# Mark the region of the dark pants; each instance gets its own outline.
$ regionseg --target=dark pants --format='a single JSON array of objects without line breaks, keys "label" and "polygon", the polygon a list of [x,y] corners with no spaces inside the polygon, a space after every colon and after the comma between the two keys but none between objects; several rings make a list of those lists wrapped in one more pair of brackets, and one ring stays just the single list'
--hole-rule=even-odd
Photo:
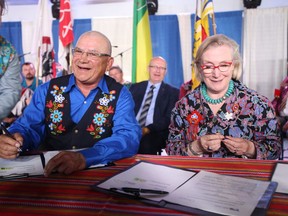
[{"label": "dark pants", "polygon": [[150,133],[142,137],[140,142],[140,146],[138,152],[138,154],[147,154],[156,155],[161,153],[161,149],[164,148],[165,148],[166,145],[167,133],[155,132],[150,132]]}]

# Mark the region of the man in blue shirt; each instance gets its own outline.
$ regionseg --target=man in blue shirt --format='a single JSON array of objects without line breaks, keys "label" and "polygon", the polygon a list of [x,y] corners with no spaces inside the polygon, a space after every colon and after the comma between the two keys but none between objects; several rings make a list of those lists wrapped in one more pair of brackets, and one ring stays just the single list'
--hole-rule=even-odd
[{"label": "man in blue shirt", "polygon": [[36,89],[31,102],[24,112],[22,116],[15,121],[9,130],[18,142],[4,135],[0,136],[0,157],[5,158],[16,158],[18,153],[17,148],[21,147],[23,151],[35,149],[48,150],[77,150],[75,151],[62,151],[50,160],[46,166],[44,175],[49,176],[53,170],[60,173],[69,174],[75,171],[84,169],[94,164],[107,163],[123,158],[132,156],[137,152],[141,135],[141,129],[133,115],[134,105],[133,98],[128,90],[104,73],[112,66],[114,60],[111,56],[111,43],[105,35],[95,31],[90,31],[81,35],[73,52],[72,66],[73,74],[53,79],[40,86]]}]

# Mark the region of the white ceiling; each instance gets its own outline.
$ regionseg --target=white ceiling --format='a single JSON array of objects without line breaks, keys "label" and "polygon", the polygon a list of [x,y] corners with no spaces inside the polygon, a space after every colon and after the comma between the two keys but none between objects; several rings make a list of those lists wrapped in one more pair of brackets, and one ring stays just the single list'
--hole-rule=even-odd
[{"label": "white ceiling", "polygon": [[[121,2],[130,1],[128,0],[71,0],[71,3],[76,2],[79,4],[81,2],[83,2],[83,4],[97,4],[110,3]],[[38,0],[6,0],[7,4],[10,5],[29,5],[38,4]],[[46,0],[49,1],[51,0]]]}]

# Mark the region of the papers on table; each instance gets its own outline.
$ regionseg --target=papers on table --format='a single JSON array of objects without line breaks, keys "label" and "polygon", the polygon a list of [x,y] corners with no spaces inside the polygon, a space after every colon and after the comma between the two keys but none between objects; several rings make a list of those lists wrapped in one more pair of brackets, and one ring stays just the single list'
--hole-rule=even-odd
[{"label": "papers on table", "polygon": [[[100,187],[109,190],[112,188],[126,187],[131,188],[152,189],[153,190],[165,191],[170,193],[175,190],[182,184],[193,176],[196,173],[176,168],[172,168],[167,166],[159,166],[149,163],[141,163],[131,168],[126,171],[119,174],[114,178],[109,179],[103,183],[98,186]],[[159,202],[163,198],[162,196],[158,197],[159,196],[152,196],[148,198]]]},{"label": "papers on table", "polygon": [[233,215],[237,215],[241,216],[246,215],[251,215],[257,204],[269,185],[269,182],[260,181],[236,177],[221,175],[210,172],[200,171],[195,177],[188,181],[170,195],[164,198],[166,201],[204,210],[221,214]]},{"label": "papers on table", "polygon": [[13,160],[1,159],[0,157],[0,176],[18,175],[23,174],[35,175],[39,175],[43,174],[43,167],[40,155],[35,155],[31,156],[22,156],[17,158]]},{"label": "papers on table", "polygon": [[[0,181],[17,178],[30,177],[28,176],[43,175],[44,173],[44,168],[48,161],[60,152],[61,151],[48,151],[34,155],[20,156],[12,160],[4,159],[0,158]],[[113,165],[113,163],[110,163],[106,164],[98,164],[90,166],[89,168],[99,168],[107,166]]]},{"label": "papers on table", "polygon": [[[170,192],[167,194],[156,195],[136,194],[150,203],[161,206],[168,207],[193,213],[197,212],[212,212],[218,214],[243,216],[241,215],[251,215],[255,209],[260,199],[265,202],[262,208],[266,208],[269,204],[277,184],[265,181],[256,180],[224,175],[203,171],[196,173],[191,171],[168,166],[155,164],[147,162],[139,162],[139,163],[99,184],[95,184],[92,188],[98,190],[105,190],[114,191],[115,188],[118,188],[117,193],[126,194],[130,194],[121,189],[126,188],[143,189],[148,189]],[[270,188],[273,186],[272,190],[267,195],[268,187]]]},{"label": "papers on table", "polygon": [[3,179],[15,178],[20,177],[25,177],[39,175],[43,175],[44,171],[45,164],[53,157],[60,152],[58,151],[50,151],[43,153],[34,155],[30,155],[17,157],[17,158],[12,160],[4,159],[0,158],[0,176]]}]

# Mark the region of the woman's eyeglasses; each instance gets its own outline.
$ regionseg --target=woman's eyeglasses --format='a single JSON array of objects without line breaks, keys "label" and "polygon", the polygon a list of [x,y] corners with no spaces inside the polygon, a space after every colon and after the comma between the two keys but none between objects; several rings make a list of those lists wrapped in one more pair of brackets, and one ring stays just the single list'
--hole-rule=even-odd
[{"label": "woman's eyeglasses", "polygon": [[214,70],[218,68],[219,70],[219,71],[223,72],[227,72],[231,66],[233,62],[223,62],[216,66],[213,64],[204,64],[200,66],[202,70],[205,74],[209,74],[213,72]]}]

